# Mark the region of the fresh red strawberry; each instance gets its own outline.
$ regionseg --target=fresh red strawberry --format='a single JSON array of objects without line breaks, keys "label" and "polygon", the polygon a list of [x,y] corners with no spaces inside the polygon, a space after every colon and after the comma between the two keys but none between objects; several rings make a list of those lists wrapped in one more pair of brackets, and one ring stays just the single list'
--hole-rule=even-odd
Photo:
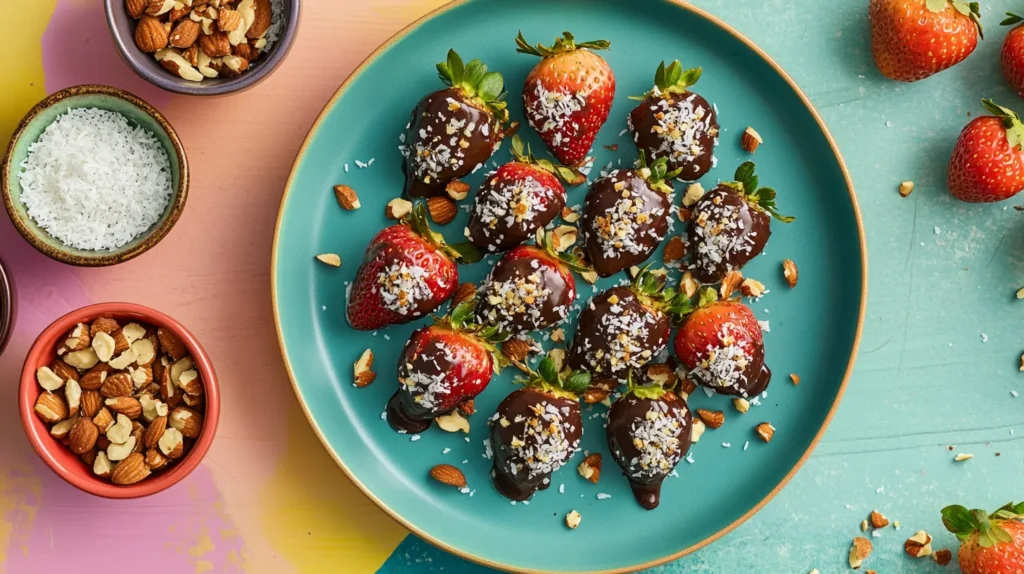
[{"label": "fresh red strawberry", "polygon": [[1007,13],[1007,17],[1000,23],[1004,25],[1014,25],[1013,29],[1007,34],[1002,47],[1001,56],[1001,66],[1004,77],[1011,86],[1020,96],[1024,98],[1024,25],[1020,25],[1024,20],[1021,16],[1011,13]]},{"label": "fresh red strawberry", "polygon": [[563,371],[549,355],[541,361],[536,371],[529,371],[528,378],[522,381],[526,386],[510,394],[499,404],[496,414],[491,420],[490,444],[493,458],[493,483],[498,492],[513,500],[527,500],[538,490],[544,490],[551,485],[550,476],[567,463],[579,449],[583,428],[578,395],[586,390],[590,383],[590,374],[578,371],[572,372]]},{"label": "fresh red strawberry", "polygon": [[948,506],[942,510],[942,520],[945,527],[955,534],[962,543],[958,553],[958,561],[963,574],[1017,574],[1024,573],[1024,503],[1015,504],[1009,503],[991,515],[983,510],[971,510],[959,505]]},{"label": "fresh red strawberry", "polygon": [[795,218],[778,214],[775,201],[776,193],[774,189],[759,186],[759,178],[754,173],[755,167],[752,162],[745,162],[738,167],[734,175],[735,181],[723,182],[703,196],[692,205],[688,236],[693,253],[692,270],[694,278],[703,283],[714,283],[722,280],[728,272],[741,268],[762,251],[771,234],[770,223],[773,217],[785,223],[791,222]]},{"label": "fresh red strawberry", "polygon": [[953,66],[967,58],[977,47],[979,37],[983,37],[978,3],[965,0],[870,0],[869,15],[872,33],[872,49],[877,66],[882,74],[892,79],[907,82],[920,80]]},{"label": "fresh red strawberry", "polygon": [[607,440],[609,451],[626,476],[636,500],[643,508],[651,510],[659,506],[662,483],[687,453],[691,445],[692,416],[685,401],[674,393],[657,384],[635,384],[630,376],[627,391],[613,403],[608,415]]},{"label": "fresh red strawberry", "polygon": [[951,193],[960,200],[973,203],[1001,201],[1017,194],[1024,188],[1024,152],[1021,147],[1024,142],[1024,127],[1019,116],[1011,110],[997,105],[990,100],[982,100],[983,105],[994,115],[977,117],[963,129],[953,151],[948,170],[947,185]]},{"label": "fresh red strawberry", "polygon": [[503,137],[515,131],[516,123],[508,124],[508,114],[505,102],[500,99],[504,96],[504,81],[500,72],[487,72],[487,66],[477,59],[464,64],[456,52],[452,50],[448,52],[447,61],[437,64],[439,78],[449,87],[429,94],[422,99],[413,110],[400,147],[404,158],[403,166],[406,176],[404,192],[412,197],[428,197],[443,194],[447,183],[468,174],[486,161],[498,148]]},{"label": "fresh red strawberry", "polygon": [[512,150],[515,161],[504,164],[484,181],[475,198],[466,235],[471,242],[488,252],[504,251],[529,239],[536,231],[551,222],[561,211],[565,204],[566,192],[558,178],[564,179],[571,185],[577,185],[586,179],[576,171],[543,159],[536,159],[518,136],[513,136]]},{"label": "fresh red strawberry", "polygon": [[572,34],[567,31],[550,47],[539,44],[531,47],[520,32],[516,40],[517,52],[538,56],[544,58],[529,73],[523,89],[524,110],[529,123],[538,133],[558,160],[567,166],[577,166],[583,163],[601,127],[608,117],[614,97],[615,87],[614,74],[605,60],[591,50],[607,49],[611,44],[605,40],[576,43]]},{"label": "fresh red strawberry", "polygon": [[510,336],[516,336],[552,326],[566,319],[570,307],[576,299],[575,282],[572,271],[582,272],[588,270],[575,254],[563,252],[558,252],[552,244],[552,236],[541,229],[537,233],[538,245],[522,245],[514,248],[503,256],[495,265],[480,289],[480,300],[477,310],[477,317],[480,322],[494,326]]},{"label": "fresh red strawberry", "polygon": [[354,280],[348,302],[347,317],[351,327],[360,330],[373,330],[391,325],[407,323],[427,315],[449,299],[458,285],[458,273],[456,261],[471,262],[476,256],[471,248],[461,251],[445,243],[441,235],[429,229],[423,204],[418,204],[406,221],[382,230],[371,240]]},{"label": "fresh red strawberry", "polygon": [[586,196],[581,221],[583,236],[583,247],[589,261],[600,276],[607,277],[648,260],[669,232],[674,193],[670,180],[679,174],[678,170],[668,171],[666,157],[659,158],[648,168],[641,153],[639,169],[616,169],[593,183]]},{"label": "fresh red strawberry", "polygon": [[770,382],[771,374],[764,362],[764,349],[761,329],[754,314],[747,306],[735,301],[718,301],[715,289],[707,288],[701,292],[699,307],[689,317],[678,331],[674,343],[676,355],[694,381],[722,394],[754,397],[764,391]]},{"label": "fresh red strawberry", "polygon": [[427,429],[434,418],[450,412],[464,402],[472,399],[482,392],[504,361],[494,345],[505,338],[493,327],[485,327],[472,322],[476,302],[471,299],[455,306],[448,315],[435,321],[433,325],[416,330],[406,344],[398,360],[398,376],[399,388],[389,401],[387,407],[387,418],[392,427],[398,431],[417,433]]},{"label": "fresh red strawberry", "polygon": [[639,272],[630,285],[613,287],[594,296],[579,315],[576,333],[569,350],[567,362],[571,368],[589,371],[597,383],[606,388],[611,388],[626,380],[630,370],[639,369],[656,358],[667,347],[672,321],[686,315],[691,309],[686,295],[666,287],[667,275],[662,272],[656,272],[645,268]]},{"label": "fresh red strawberry", "polygon": [[714,147],[718,141],[719,128],[716,109],[701,96],[688,89],[700,79],[702,68],[683,70],[680,60],[675,60],[667,68],[662,61],[655,74],[655,88],[640,97],[630,97],[642,101],[628,116],[628,125],[638,150],[653,162],[663,157],[668,159],[668,170],[674,172],[679,179],[686,181],[696,181],[710,171],[714,163]]}]

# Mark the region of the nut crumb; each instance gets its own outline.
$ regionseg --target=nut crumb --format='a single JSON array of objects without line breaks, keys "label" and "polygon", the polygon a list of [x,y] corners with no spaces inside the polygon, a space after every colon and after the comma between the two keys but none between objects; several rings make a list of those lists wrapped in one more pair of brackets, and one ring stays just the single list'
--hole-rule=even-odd
[{"label": "nut crumb", "polygon": [[792,383],[795,386],[799,385],[801,380],[799,375],[795,374],[796,373],[791,373],[789,376]]},{"label": "nut crumb", "polygon": [[572,529],[576,529],[579,525],[581,521],[581,516],[578,511],[572,509],[566,516],[565,521],[568,528]]},{"label": "nut crumb", "polygon": [[334,185],[334,193],[339,206],[346,210],[355,210],[360,208],[361,206],[359,199],[355,191],[348,185]]},{"label": "nut crumb", "polygon": [[334,267],[341,267],[341,260],[339,255],[333,253],[317,254],[316,259],[321,262],[327,265]]},{"label": "nut crumb", "polygon": [[741,137],[741,145],[743,149],[749,153],[754,153],[759,146],[763,143],[763,140],[759,133],[751,127],[747,127]]},{"label": "nut crumb", "polygon": [[963,462],[973,458],[974,456],[973,454],[965,453],[959,453],[953,458],[957,462]]},{"label": "nut crumb", "polygon": [[899,186],[899,193],[903,198],[907,197],[911,194],[914,189],[915,185],[913,181],[903,181]]},{"label": "nut crumb", "polygon": [[785,259],[782,263],[784,278],[791,289],[796,287],[798,280],[798,269],[795,263],[790,259]]},{"label": "nut crumb", "polygon": [[854,569],[859,569],[863,563],[871,553],[873,549],[871,541],[863,537],[857,537],[853,539],[848,558],[850,567]]},{"label": "nut crumb", "polygon": [[774,436],[775,428],[768,422],[763,422],[756,426],[755,429],[756,434],[766,443],[770,442]]}]

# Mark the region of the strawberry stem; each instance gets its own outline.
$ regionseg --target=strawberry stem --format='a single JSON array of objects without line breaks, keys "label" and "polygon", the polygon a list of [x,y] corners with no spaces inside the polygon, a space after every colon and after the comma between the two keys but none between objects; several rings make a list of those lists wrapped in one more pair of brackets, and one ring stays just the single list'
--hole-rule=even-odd
[{"label": "strawberry stem", "polygon": [[1006,12],[1006,17],[1000,23],[1001,26],[1015,25],[1024,22],[1024,17],[1011,12]]},{"label": "strawberry stem", "polygon": [[540,361],[536,371],[525,365],[520,365],[527,373],[527,379],[519,379],[515,381],[529,387],[538,388],[562,397],[575,399],[589,388],[591,381],[591,373],[582,370],[572,371],[564,370],[560,373],[551,355],[547,355]]},{"label": "strawberry stem", "polygon": [[563,36],[556,39],[553,45],[549,47],[539,43],[535,46],[532,46],[528,43],[520,30],[516,39],[517,52],[547,58],[557,54],[574,51],[580,49],[601,50],[610,48],[610,42],[603,40],[590,41],[577,43],[571,33],[567,31],[563,32]]},{"label": "strawberry stem", "polygon": [[523,143],[522,139],[517,135],[513,135],[512,144],[512,152],[514,159],[518,162],[536,166],[550,173],[552,173],[564,181],[567,185],[574,186],[580,185],[586,181],[586,177],[576,169],[559,164],[546,159],[538,159],[533,155],[529,145]]},{"label": "strawberry stem", "polygon": [[505,95],[503,75],[498,72],[488,72],[487,66],[477,58],[465,64],[455,50],[449,50],[446,61],[436,65],[439,77],[446,85],[459,89],[470,100],[490,109],[495,116],[499,125],[504,124],[508,121],[507,103],[502,100]]},{"label": "strawberry stem", "polygon": [[425,202],[418,202],[410,213],[400,222],[408,227],[415,233],[449,257],[463,264],[470,264],[475,263],[483,259],[483,254],[474,244],[467,242],[463,242],[456,244],[448,244],[440,233],[436,232],[431,229],[427,219]]},{"label": "strawberry stem", "polygon": [[684,291],[678,291],[674,288],[666,286],[668,282],[667,273],[663,270],[651,270],[648,264],[636,274],[630,288],[645,304],[671,315],[674,321],[678,322],[690,314],[694,309]]},{"label": "strawberry stem", "polygon": [[552,235],[546,233],[543,227],[537,229],[535,240],[537,246],[550,256],[558,260],[572,270],[578,273],[584,273],[594,270],[587,263],[580,254],[574,251],[565,251],[559,252],[552,242]]},{"label": "strawberry stem", "polygon": [[667,157],[663,157],[656,159],[649,168],[647,165],[644,151],[640,149],[639,156],[639,166],[638,175],[651,186],[651,188],[666,194],[672,193],[673,187],[669,182],[681,173],[681,168],[670,171],[668,169],[668,161]]},{"label": "strawberry stem", "polygon": [[745,197],[751,205],[768,213],[783,223],[789,223],[795,220],[795,217],[782,215],[777,211],[776,200],[776,192],[773,188],[759,187],[759,177],[754,173],[755,163],[747,161],[739,166],[734,175],[735,181],[722,183],[722,185],[734,189]]},{"label": "strawberry stem", "polygon": [[1019,148],[1024,141],[1024,124],[1018,114],[1012,110],[1006,107],[1000,106],[990,99],[983,99],[982,104],[991,114],[1001,120],[1006,131],[1006,137],[1011,148]]},{"label": "strawberry stem", "polygon": [[695,85],[702,75],[702,68],[698,67],[684,70],[679,60],[674,60],[667,68],[663,60],[656,71],[654,81],[654,88],[641,96],[630,96],[630,99],[639,100],[644,100],[653,95],[686,94],[690,86]]},{"label": "strawberry stem", "polygon": [[632,369],[627,372],[627,389],[626,394],[632,394],[642,399],[658,400],[664,396],[669,391],[657,383],[654,383],[646,385],[636,384],[633,379],[633,374]]},{"label": "strawberry stem", "polygon": [[1001,543],[1012,543],[1014,538],[997,522],[1008,520],[1019,520],[1024,518],[1024,502],[1016,505],[1011,502],[990,515],[986,511],[979,509],[969,510],[965,507],[960,505],[950,505],[941,510],[943,525],[962,542],[977,532],[979,545],[985,548],[991,547]]}]

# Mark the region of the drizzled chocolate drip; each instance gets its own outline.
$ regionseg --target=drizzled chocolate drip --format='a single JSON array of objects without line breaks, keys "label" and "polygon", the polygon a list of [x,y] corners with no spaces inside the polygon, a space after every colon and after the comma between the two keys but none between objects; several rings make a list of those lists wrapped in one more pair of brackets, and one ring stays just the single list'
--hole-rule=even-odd
[{"label": "drizzled chocolate drip", "polygon": [[427,95],[414,107],[401,149],[404,157],[403,166],[406,176],[404,193],[413,197],[429,197],[443,194],[446,184],[452,180],[465,176],[489,158],[497,148],[502,135],[496,127],[491,113],[468,102],[458,88],[448,88]]},{"label": "drizzled chocolate drip", "polygon": [[640,398],[631,393],[625,395],[613,404],[608,416],[607,435],[609,450],[627,478],[637,502],[648,511],[658,506],[662,482],[687,453],[691,445],[692,416],[684,400],[671,392],[666,392],[660,399]]},{"label": "drizzled chocolate drip", "polygon": [[491,421],[491,442],[493,449],[493,468],[492,475],[494,486],[503,496],[516,501],[526,500],[538,490],[549,488],[551,475],[569,461],[579,448],[583,430],[578,400],[554,396],[537,388],[523,388],[508,395],[499,405],[495,419]]},{"label": "drizzled chocolate drip", "polygon": [[522,163],[514,162],[505,165],[488,177],[477,192],[467,230],[467,237],[475,245],[489,252],[505,251],[533,237],[537,229],[546,226],[559,214],[565,205],[565,191],[555,176],[538,168]]},{"label": "drizzled chocolate drip", "polygon": [[487,279],[480,288],[480,296],[476,314],[479,322],[498,326],[500,330],[510,335],[517,335],[547,328],[564,320],[576,296],[574,280],[567,270],[561,271],[552,263],[544,262],[537,256],[521,256],[519,251],[534,250],[528,246],[510,252],[493,267]]},{"label": "drizzled chocolate drip", "polygon": [[566,362],[573,370],[584,370],[590,372],[595,381],[610,379],[625,381],[628,369],[639,369],[651,361],[664,350],[668,342],[671,321],[664,313],[644,305],[633,290],[624,286],[617,286],[607,290],[595,296],[580,313],[576,333]]},{"label": "drizzled chocolate drip", "polygon": [[600,276],[607,277],[647,260],[654,252],[668,233],[670,212],[673,196],[653,189],[632,169],[614,171],[593,183],[586,196],[581,222],[584,249],[589,261]]},{"label": "drizzled chocolate drip", "polygon": [[769,214],[750,205],[738,192],[726,187],[720,186],[705,194],[694,206],[688,230],[688,239],[694,254],[691,271],[696,279],[704,284],[720,282],[729,271],[740,269],[763,250],[771,234]]},{"label": "drizzled chocolate drip", "polygon": [[717,143],[719,130],[716,111],[704,98],[694,92],[680,94],[651,95],[633,110],[628,117],[628,124],[637,148],[645,154],[649,163],[661,157],[667,157],[669,171],[681,169],[677,179],[685,181],[696,181],[709,172],[712,167],[714,147]]}]

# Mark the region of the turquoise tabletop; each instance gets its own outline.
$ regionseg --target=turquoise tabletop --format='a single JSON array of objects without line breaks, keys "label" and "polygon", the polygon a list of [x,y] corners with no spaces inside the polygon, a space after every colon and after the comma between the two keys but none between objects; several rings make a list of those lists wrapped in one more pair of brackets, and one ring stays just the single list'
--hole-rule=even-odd
[{"label": "turquoise tabletop", "polygon": [[[1024,472],[1024,399],[1012,393],[1022,393],[1020,318],[1024,311],[1014,294],[1024,283],[1024,215],[1012,208],[1024,199],[992,205],[969,205],[954,200],[945,189],[946,166],[957,134],[971,117],[981,112],[980,98],[987,97],[1024,112],[1024,103],[1002,81],[998,54],[1006,31],[997,25],[1004,11],[1022,8],[1010,0],[990,0],[981,6],[987,36],[973,55],[957,67],[916,84],[901,84],[884,79],[871,59],[866,0],[820,2],[811,0],[696,0],[692,3],[727,21],[762,47],[796,80],[820,112],[839,145],[853,177],[867,233],[870,263],[868,310],[859,357],[847,393],[825,437],[804,467],[777,497],[748,522],[710,547],[652,571],[718,573],[750,572],[805,573],[817,567],[822,574],[850,572],[846,558],[853,536],[871,536],[875,550],[864,567],[887,573],[956,571],[906,557],[902,549],[904,540],[919,529],[934,535],[936,548],[956,547],[956,540],[942,528],[938,511],[951,502],[993,509],[1010,500],[1024,498],[1020,477]],[[380,570],[387,573],[487,572],[410,536]],[[860,524],[876,508],[901,526],[862,534]],[[900,181],[914,180],[915,192],[905,200],[896,192]],[[954,462],[957,453],[974,454],[973,460]]]}]

